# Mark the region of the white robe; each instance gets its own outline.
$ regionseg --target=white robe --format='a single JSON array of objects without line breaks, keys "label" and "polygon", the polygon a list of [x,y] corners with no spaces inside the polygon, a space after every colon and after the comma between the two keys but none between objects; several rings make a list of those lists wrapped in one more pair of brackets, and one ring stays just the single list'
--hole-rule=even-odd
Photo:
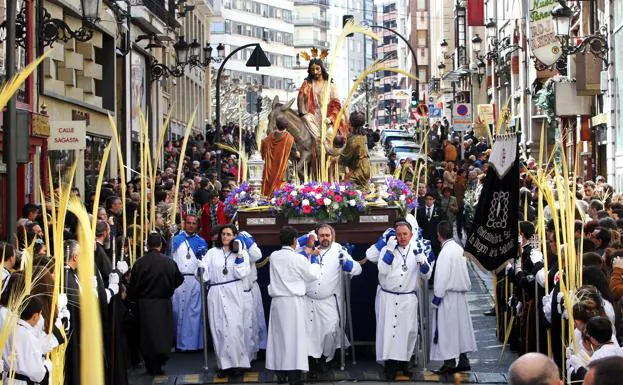
[{"label": "white robe", "polygon": [[258,246],[254,243],[248,250],[250,266],[250,274],[243,279],[244,295],[245,321],[245,339],[250,360],[255,360],[260,349],[266,349],[267,330],[261,293],[257,281],[257,270],[255,263],[262,258],[262,253]]},{"label": "white robe", "polygon": [[[51,371],[51,364],[44,359],[43,353],[39,345],[40,341],[35,334],[36,332],[32,326],[23,320],[19,320],[15,332],[15,337],[13,341],[13,357],[4,357],[5,362],[12,364],[12,368],[16,373],[27,376],[31,380],[36,383],[41,382],[45,377],[47,372]],[[16,380],[12,383],[16,385],[26,385],[26,381]]]},{"label": "white robe", "polygon": [[[453,240],[448,240],[443,245],[437,261],[436,275],[434,279],[434,295],[442,299],[438,309],[434,310],[431,332],[431,344],[430,359],[439,361],[458,358],[461,353],[473,352],[477,350],[476,342],[466,293],[472,289],[466,259],[463,255],[463,248]],[[438,343],[434,343],[434,339],[436,330],[438,334]]]},{"label": "white robe", "polygon": [[[418,293],[420,280],[428,280],[432,272],[431,268],[424,253],[415,254],[415,243],[413,240],[407,248],[397,247],[393,252],[394,258],[392,263],[388,265],[383,258],[387,250],[386,246],[380,251],[378,260],[379,282],[375,304],[376,316],[376,360],[379,362],[388,360],[409,361],[415,350],[418,333]],[[423,264],[429,268],[426,274],[421,274],[420,268]],[[407,270],[403,271],[403,265],[406,265]]]},{"label": "white robe", "polygon": [[[250,368],[250,361],[245,340],[245,320],[244,293],[243,279],[250,273],[249,259],[245,250],[239,254],[233,253],[225,253],[223,249],[214,247],[209,250],[200,263],[204,269],[204,280],[208,282],[209,288],[207,299],[207,310],[209,323],[217,361],[218,369],[239,368]],[[227,274],[222,273],[226,267]],[[243,261],[236,261],[237,257]]]},{"label": "white robe", "polygon": [[332,360],[336,349],[340,347],[342,342],[340,332],[342,297],[340,288],[342,269],[339,259],[342,251],[344,260],[350,260],[354,263],[352,270],[349,274],[354,277],[362,273],[361,265],[350,256],[347,252],[342,250],[342,245],[333,242],[329,249],[320,250],[320,260],[321,274],[320,278],[306,284],[306,302],[307,318],[311,321],[307,321],[308,355],[315,358],[325,356],[327,362]]},{"label": "white robe", "polygon": [[320,277],[320,264],[311,263],[302,255],[297,253],[290,247],[285,247],[280,250],[273,252],[270,257],[270,284],[268,288],[268,293],[272,298],[268,330],[268,337],[266,355],[266,369],[284,371],[293,370],[308,371],[308,353],[306,333],[305,328],[310,321],[306,319],[306,309],[305,302],[306,282],[312,282]]}]

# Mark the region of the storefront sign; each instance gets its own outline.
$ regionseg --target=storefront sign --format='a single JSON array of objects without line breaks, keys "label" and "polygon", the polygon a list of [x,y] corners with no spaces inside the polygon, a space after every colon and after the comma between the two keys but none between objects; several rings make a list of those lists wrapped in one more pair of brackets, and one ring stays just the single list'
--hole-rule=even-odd
[{"label": "storefront sign", "polygon": [[50,123],[51,131],[50,136],[48,139],[48,150],[81,150],[86,148],[86,121],[82,120],[83,121],[54,121]]},{"label": "storefront sign", "polygon": [[479,104],[477,107],[477,123],[486,125],[486,126],[494,124],[494,104]]},{"label": "storefront sign", "polygon": [[551,11],[557,2],[556,0],[532,0],[530,14],[530,46],[533,54],[538,60],[547,66],[554,65],[562,55],[561,45],[560,41],[556,38],[555,23],[551,15]]},{"label": "storefront sign", "polygon": [[84,112],[77,110],[72,110],[72,121],[78,121],[83,120],[86,122],[86,126],[90,126],[90,114],[86,112]]},{"label": "storefront sign", "polygon": [[49,116],[45,115],[33,113],[32,116],[32,134],[36,136],[43,137],[50,137],[50,127]]}]

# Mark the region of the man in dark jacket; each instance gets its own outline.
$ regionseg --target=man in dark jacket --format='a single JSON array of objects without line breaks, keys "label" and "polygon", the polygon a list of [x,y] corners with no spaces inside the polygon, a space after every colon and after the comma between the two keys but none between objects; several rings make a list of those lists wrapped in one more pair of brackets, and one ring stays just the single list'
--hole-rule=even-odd
[{"label": "man in dark jacket", "polygon": [[151,375],[163,374],[162,367],[167,359],[167,354],[175,344],[175,333],[171,298],[176,288],[182,284],[184,279],[175,262],[161,253],[162,241],[160,235],[156,233],[148,235],[147,242],[148,252],[141,258],[137,260],[132,269],[128,293],[130,300],[137,302],[140,327],[141,352],[145,361],[147,372]]}]

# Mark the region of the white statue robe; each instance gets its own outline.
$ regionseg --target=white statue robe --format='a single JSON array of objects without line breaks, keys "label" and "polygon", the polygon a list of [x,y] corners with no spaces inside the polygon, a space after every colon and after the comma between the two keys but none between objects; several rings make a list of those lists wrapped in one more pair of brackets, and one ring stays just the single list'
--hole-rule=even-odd
[{"label": "white statue robe", "polygon": [[249,256],[250,268],[250,274],[243,279],[245,316],[245,339],[250,360],[255,360],[260,349],[266,349],[267,330],[261,293],[257,281],[257,270],[255,263],[262,258],[262,253],[258,246],[254,243],[247,251]]},{"label": "white statue robe", "polygon": [[[463,248],[453,240],[448,240],[442,245],[442,249],[436,261],[437,266],[434,281],[434,295],[442,299],[438,309],[433,311],[430,359],[439,361],[458,358],[461,353],[477,351],[477,346],[472,323],[469,306],[466,294],[471,290],[471,283],[468,270],[467,261],[463,254]],[[438,342],[434,343],[435,331],[438,335]]]},{"label": "white statue robe", "polygon": [[315,358],[325,356],[327,362],[332,360],[336,349],[341,347],[341,310],[343,302],[340,286],[340,276],[342,269],[339,259],[340,252],[342,252],[344,261],[350,259],[353,263],[353,268],[349,275],[356,276],[362,273],[361,265],[350,256],[347,252],[342,250],[342,245],[333,242],[328,249],[321,249],[319,257],[321,274],[320,278],[306,284],[306,309],[307,313],[306,322],[308,345],[308,355]]},{"label": "white statue robe", "polygon": [[266,355],[266,369],[284,371],[295,370],[308,371],[308,353],[306,333],[305,329],[310,321],[306,320],[306,308],[305,304],[306,282],[311,282],[320,278],[320,264],[312,263],[304,256],[296,252],[290,247],[285,247],[272,253],[270,257],[270,284],[268,288],[268,293],[272,298],[268,330],[268,337]]},{"label": "white statue robe", "polygon": [[245,320],[244,291],[243,279],[250,274],[249,257],[244,249],[240,254],[226,252],[221,248],[212,247],[200,262],[204,270],[204,280],[208,282],[209,288],[207,296],[207,309],[208,319],[217,360],[218,369],[239,368],[250,368],[250,362],[245,337]]},{"label": "white statue robe", "polygon": [[[378,255],[379,285],[375,302],[376,318],[376,360],[380,362],[388,360],[409,361],[415,350],[419,328],[418,309],[419,286],[420,280],[426,281],[431,277],[432,270],[424,253],[415,254],[416,247],[414,239],[405,249],[399,246],[393,251],[394,258],[391,264],[387,264],[383,257],[388,249],[384,246]],[[425,265],[427,269],[425,274],[421,273],[420,268]],[[402,267],[406,265],[406,272]]]}]

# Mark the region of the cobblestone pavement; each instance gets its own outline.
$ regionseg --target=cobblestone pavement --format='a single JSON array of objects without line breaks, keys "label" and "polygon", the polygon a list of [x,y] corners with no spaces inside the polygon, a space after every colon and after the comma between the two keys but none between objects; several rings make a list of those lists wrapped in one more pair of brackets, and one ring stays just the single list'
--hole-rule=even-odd
[{"label": "cobblestone pavement", "polygon": [[[469,355],[473,372],[462,374],[461,383],[498,384],[507,384],[506,374],[511,363],[517,356],[507,350],[501,358],[502,347],[495,334],[495,317],[485,316],[484,312],[492,308],[492,282],[491,275],[482,272],[470,264],[470,274],[472,281],[472,291],[468,296],[478,347],[478,351]],[[165,384],[170,385],[223,383],[232,384],[261,383],[274,383],[276,380],[273,373],[264,369],[264,362],[260,360],[254,362],[253,367],[240,378],[216,378],[214,374],[215,360],[212,352],[208,361],[211,370],[203,372],[203,353],[196,353],[174,353],[164,369],[166,375],[154,377],[146,375],[144,369],[138,368],[130,370],[130,383],[138,385]],[[357,346],[357,364],[353,366],[348,358],[346,368],[343,372],[337,365],[319,380],[324,384],[346,384],[364,381],[368,384],[390,384],[383,380],[381,367],[374,360],[374,347],[370,345]],[[441,362],[431,362],[426,365],[426,371],[420,366],[416,367],[414,378],[397,377],[394,382],[407,382],[417,384],[424,384],[433,382],[454,383],[455,379],[450,376],[438,376],[429,371],[441,367]],[[333,361],[339,361],[339,354],[337,359]]]}]

